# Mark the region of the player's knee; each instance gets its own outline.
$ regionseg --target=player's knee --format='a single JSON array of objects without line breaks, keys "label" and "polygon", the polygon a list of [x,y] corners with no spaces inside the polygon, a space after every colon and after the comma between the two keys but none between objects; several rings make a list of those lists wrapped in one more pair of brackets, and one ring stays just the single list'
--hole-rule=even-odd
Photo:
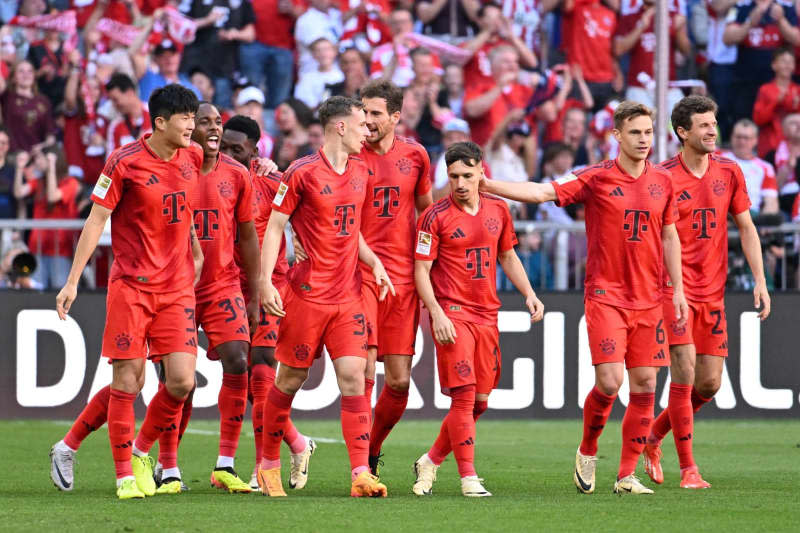
[{"label": "player's knee", "polygon": [[701,379],[696,382],[695,387],[700,396],[707,398],[712,398],[718,391],[721,385],[721,381],[720,378],[714,377],[707,377]]},{"label": "player's knee", "polygon": [[308,375],[308,369],[295,368],[282,366],[279,371],[276,377],[275,386],[281,391],[287,394],[292,395],[296,393],[302,386]]},{"label": "player's knee", "polygon": [[190,376],[186,376],[176,377],[172,379],[168,376],[167,378],[166,387],[169,393],[175,398],[186,398],[193,390],[195,386],[194,374]]},{"label": "player's knee", "polygon": [[338,376],[338,380],[341,393],[346,396],[358,395],[364,393],[364,376],[356,372],[341,372]]},{"label": "player's knee", "polygon": [[670,370],[672,381],[677,383],[686,384],[690,384],[694,382],[694,366],[690,360],[684,359],[676,359],[672,361]]},{"label": "player's knee", "polygon": [[277,361],[275,358],[275,349],[268,347],[252,347],[250,353],[251,364],[254,366],[259,364],[263,364],[277,369]]},{"label": "player's knee", "polygon": [[397,391],[407,391],[410,386],[410,376],[406,375],[398,376],[392,376],[386,375],[386,384],[393,389]]},{"label": "player's knee", "polygon": [[612,374],[597,375],[596,386],[603,394],[610,396],[616,395],[622,384],[622,379]]},{"label": "player's knee", "polygon": [[245,351],[237,351],[237,352],[230,354],[226,357],[222,358],[223,373],[239,375],[246,373],[247,369],[247,359]]}]

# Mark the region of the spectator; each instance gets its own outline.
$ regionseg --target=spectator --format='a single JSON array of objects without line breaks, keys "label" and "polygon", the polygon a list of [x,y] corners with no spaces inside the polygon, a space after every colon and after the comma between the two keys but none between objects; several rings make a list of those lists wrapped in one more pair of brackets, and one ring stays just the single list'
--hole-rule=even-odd
[{"label": "spectator", "polygon": [[[498,125],[487,143],[485,150],[485,159],[494,171],[498,180],[514,182],[526,182],[535,174],[537,145],[536,134],[532,133],[529,125],[524,119],[524,110],[515,108]],[[507,201],[513,217],[517,219],[526,219],[525,204],[514,201]]]},{"label": "spectator", "polygon": [[[536,55],[541,55],[542,49],[540,36],[543,18],[560,4],[561,0],[533,0],[529,1],[511,0],[500,0],[504,17],[512,22],[513,35],[521,39],[527,49],[531,50]],[[619,0],[609,0],[614,2]]]},{"label": "spectator", "polygon": [[260,157],[271,157],[274,146],[274,140],[269,134],[264,126],[264,107],[266,99],[262,91],[253,85],[242,89],[236,96],[236,105],[234,110],[236,114],[245,116],[257,122],[261,132],[261,138],[257,145]]},{"label": "spectator", "polygon": [[39,93],[47,97],[50,101],[53,108],[57,108],[62,103],[66,80],[65,66],[67,65],[65,47],[59,31],[45,31],[43,40],[31,44],[27,58],[33,66],[36,73],[37,82]]},{"label": "spectator", "polygon": [[[574,151],[570,146],[564,143],[556,142],[545,148],[542,158],[542,176],[541,183],[548,183],[559,179],[566,176],[574,167]],[[573,222],[573,219],[565,208],[556,205],[552,202],[547,202],[539,205],[536,211],[536,219],[568,224]],[[550,232],[549,237],[554,236]]]},{"label": "spectator", "polygon": [[354,48],[350,48],[341,52],[339,58],[339,65],[344,77],[344,81],[334,84],[326,86],[326,93],[323,99],[332,96],[341,96],[357,97],[359,93],[360,88],[366,84],[369,79],[366,72],[366,66],[363,58],[360,52]]},{"label": "spectator", "polygon": [[[517,253],[532,285],[537,290],[552,290],[554,285],[552,264],[544,247],[544,242],[541,233],[537,231],[525,232],[519,239],[519,245],[517,249]],[[502,269],[498,269],[498,290],[507,291],[514,291],[513,285]]]},{"label": "spectator", "polygon": [[[23,181],[24,170],[31,158],[26,151],[17,154],[17,169],[15,174],[14,195],[18,200],[28,197],[33,197],[33,219],[65,219],[78,218],[77,199],[82,187],[77,179],[69,175],[65,157],[61,150],[49,150],[45,152],[41,150],[34,158],[33,170],[28,175],[27,181]],[[65,283],[72,263],[71,259],[76,232],[72,230],[33,229],[30,234],[28,247],[36,257],[38,267],[34,273],[34,279],[45,288],[54,289],[62,287]]]},{"label": "spectator", "polygon": [[724,42],[723,37],[726,25],[726,16],[739,0],[704,0],[708,13],[708,32],[706,53],[709,63],[708,68],[709,90],[718,106],[717,117],[722,140],[727,141],[730,137],[734,122],[733,117],[733,106],[734,100],[731,88],[734,78],[734,72],[737,55],[737,47]]},{"label": "spectator", "polygon": [[[442,132],[443,152],[449,147],[458,142],[471,141],[471,134],[469,125],[465,120],[458,118],[452,118],[442,127]],[[433,182],[433,197],[434,201],[448,195],[450,191],[447,174],[447,167],[443,153],[432,166]]]},{"label": "spectator", "polygon": [[413,32],[413,16],[409,9],[402,7],[397,7],[390,13],[389,24],[393,40],[375,48],[371,57],[370,74],[371,78],[384,78],[389,79],[396,85],[403,88],[409,86],[414,78],[414,74],[410,54],[410,49],[415,47],[415,43],[406,37]]},{"label": "spectator", "polygon": [[314,118],[309,125],[308,130],[308,140],[312,153],[315,153],[320,150],[324,141],[324,130],[319,120]]},{"label": "spectator", "polygon": [[308,127],[313,119],[313,113],[302,101],[291,98],[276,108],[276,124],[279,130],[279,135],[275,142],[272,158],[278,166],[279,170],[284,171],[295,160],[313,153],[308,136]]},{"label": "spectator", "polygon": [[33,277],[37,267],[37,263],[36,258],[23,247],[15,247],[5,254],[0,265],[0,288],[9,289],[16,289],[39,290],[45,289]]},{"label": "spectator", "polygon": [[[27,58],[30,44],[39,41],[42,35],[42,31],[36,28],[14,27],[11,31],[12,40],[16,47],[16,59],[19,60]],[[46,14],[48,8],[46,0],[20,0],[18,3],[18,11],[16,14],[29,17],[42,15]]]},{"label": "spectator", "polygon": [[774,73],[770,67],[773,52],[785,44],[793,46],[800,44],[800,31],[797,27],[797,15],[791,2],[767,0],[742,0],[733,7],[732,20],[727,24],[723,36],[723,43],[738,46],[734,74],[734,79],[730,89],[735,96],[733,115],[734,120],[752,117],[753,105],[761,85],[770,81]]},{"label": "spectator", "polygon": [[336,62],[337,54],[335,44],[326,38],[322,37],[311,44],[311,52],[317,64],[316,68],[299,76],[299,80],[294,90],[294,97],[302,101],[311,109],[316,109],[322,101],[326,90],[326,86],[344,81],[344,76]]},{"label": "spectator", "polygon": [[414,131],[420,143],[435,157],[441,149],[441,132],[439,128],[445,116],[449,117],[451,113],[447,107],[447,94],[442,89],[440,74],[435,56],[426,48],[420,47],[414,49],[411,53],[414,75],[413,83],[405,90],[402,115],[401,120],[409,130]]},{"label": "spectator", "polygon": [[298,0],[257,0],[253,5],[255,19],[256,41],[241,43],[239,49],[239,61],[242,72],[256,87],[265,87],[269,100],[263,104],[270,110],[274,110],[283,101],[291,95],[294,71],[294,38],[292,32],[295,20],[305,11]]},{"label": "spectator", "polygon": [[181,71],[188,73],[201,66],[212,79],[216,97],[215,104],[220,108],[231,108],[231,80],[237,65],[238,51],[240,42],[251,43],[256,38],[255,17],[252,4],[249,0],[239,0],[234,2],[229,0],[185,0],[179,4],[179,9],[187,16],[193,19],[198,26],[194,41],[186,47],[181,64]]},{"label": "spectator", "polygon": [[766,155],[764,159],[774,167],[779,191],[779,206],[781,210],[787,217],[791,216],[794,203],[800,189],[800,131],[800,113],[794,113],[785,116],[782,122],[783,139],[775,150]]},{"label": "spectator", "polygon": [[480,6],[479,0],[435,0],[429,1],[423,0],[415,3],[417,17],[423,23],[422,32],[435,38],[454,44],[462,42],[476,34],[476,27],[473,21],[477,19],[477,13]]},{"label": "spectator", "polygon": [[573,153],[573,164],[576,166],[583,166],[597,162],[591,151],[587,149],[588,138],[587,133],[587,117],[586,113],[583,109],[576,107],[572,107],[564,113],[562,125],[564,135],[562,141],[572,149]]},{"label": "spectator", "polygon": [[[216,92],[214,82],[211,77],[203,68],[196,67],[189,72],[189,80],[198,90],[202,96],[201,101],[210,102],[214,102]],[[230,103],[221,107],[225,110],[233,106]]]},{"label": "spectator", "polygon": [[590,109],[597,111],[615,96],[615,91],[612,83],[616,75],[616,70],[612,42],[616,26],[616,14],[598,0],[566,0],[563,6],[564,16],[564,39],[567,61],[571,67],[579,66],[595,104]]},{"label": "spectator", "polygon": [[742,170],[751,204],[750,210],[753,215],[762,214],[773,214],[779,212],[778,199],[778,189],[774,169],[771,164],[756,156],[755,150],[759,131],[757,125],[749,119],[740,119],[734,126],[731,137],[732,151],[723,152],[723,156],[736,161]]},{"label": "spectator", "polygon": [[763,156],[776,148],[782,137],[781,126],[781,120],[786,114],[800,112],[800,86],[792,81],[796,61],[792,48],[784,47],[776,50],[772,62],[772,68],[775,73],[774,81],[765,84],[760,87],[753,109],[753,120],[761,129],[758,145],[758,155]]},{"label": "spectator", "polygon": [[[650,86],[654,77],[654,69],[656,38],[654,25],[655,11],[655,0],[642,0],[642,2],[626,14],[621,16],[616,28],[613,46],[616,57],[630,53],[630,63],[628,69],[626,99],[642,103],[652,108],[654,107],[654,90]],[[669,58],[669,80],[676,80],[675,59],[675,50],[679,51],[687,57],[691,47],[686,28],[686,16],[678,10],[682,3],[678,0],[669,0],[670,49]],[[672,108],[684,96],[680,89],[673,88],[668,91],[668,110]]]},{"label": "spectator", "polygon": [[10,150],[14,152],[20,150],[27,151],[55,143],[55,126],[51,104],[45,96],[39,94],[35,83],[34,69],[31,63],[27,61],[19,61],[10,74],[10,84],[5,88],[5,80],[0,77],[0,106],[3,123],[7,125],[14,125],[8,131],[10,139]]},{"label": "spectator", "polygon": [[311,54],[310,45],[321,37],[337,44],[343,32],[341,11],[332,6],[332,0],[310,0],[310,7],[302,15],[298,17],[294,32],[298,57],[298,74],[301,75],[313,70],[316,66],[316,62]]},{"label": "spectator", "polygon": [[107,96],[112,103],[117,115],[108,125],[106,144],[106,153],[110,155],[113,150],[138,139],[152,130],[151,121],[147,105],[138,98],[134,82],[124,74],[114,74],[106,86]]},{"label": "spectator", "polygon": [[95,184],[102,170],[105,160],[106,146],[107,142],[104,136],[107,126],[107,120],[99,114],[98,110],[101,102],[102,88],[97,77],[84,75],[81,68],[82,58],[77,49],[70,52],[69,65],[69,73],[64,95],[63,113],[64,117],[63,136],[63,145],[71,175],[82,176],[84,184],[90,186]]},{"label": "spectator", "polygon": [[12,219],[18,217],[16,201],[13,193],[14,175],[15,173],[13,165],[9,163],[8,157],[9,153],[10,141],[9,135],[5,129],[0,128],[0,219]]},{"label": "spectator", "polygon": [[447,96],[447,106],[455,117],[463,118],[464,81],[464,76],[461,67],[454,65],[448,65],[445,70],[444,79],[444,86]]}]

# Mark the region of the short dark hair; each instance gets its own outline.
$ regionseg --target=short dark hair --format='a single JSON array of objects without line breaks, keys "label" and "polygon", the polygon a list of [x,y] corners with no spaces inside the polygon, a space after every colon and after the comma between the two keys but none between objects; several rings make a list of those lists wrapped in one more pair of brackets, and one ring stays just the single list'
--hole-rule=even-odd
[{"label": "short dark hair", "polygon": [[613,117],[614,121],[614,128],[620,131],[627,120],[640,116],[647,116],[653,119],[654,115],[653,110],[643,104],[633,101],[627,100],[620,103],[615,109]]},{"label": "short dark hair", "polygon": [[185,113],[196,113],[199,106],[199,102],[194,92],[178,84],[170,84],[153,91],[148,102],[148,108],[151,120],[151,125],[154,130],[156,118],[161,117],[168,121],[174,114]]},{"label": "short dark hair", "polygon": [[235,115],[225,122],[223,129],[224,131],[229,130],[239,132],[245,134],[253,143],[257,143],[260,141],[261,135],[260,127],[256,121],[243,115]]},{"label": "short dark hair", "polygon": [[692,126],[692,115],[710,112],[716,113],[718,108],[716,103],[711,99],[705,96],[699,95],[691,95],[681,99],[672,110],[671,119],[673,129],[681,144],[685,141],[678,135],[677,131],[679,127],[689,131]]},{"label": "short dark hair", "polygon": [[106,84],[105,88],[107,92],[113,89],[117,89],[123,92],[131,91],[136,91],[136,85],[132,79],[128,75],[121,73],[114,73]]},{"label": "short dark hair", "polygon": [[343,96],[333,96],[324,101],[320,106],[318,112],[320,122],[324,129],[333,119],[349,115],[353,109],[363,109],[364,106],[362,102],[351,97]]},{"label": "short dark hair", "polygon": [[453,143],[445,152],[445,162],[448,167],[455,162],[460,161],[470,167],[475,166],[482,161],[483,153],[479,145],[471,141]]},{"label": "short dark hair", "polygon": [[775,61],[778,58],[784,54],[788,54],[794,57],[794,51],[791,47],[783,45],[785,46],[778,47],[773,53],[772,56],[771,61]]},{"label": "short dark hair", "polygon": [[388,80],[377,79],[369,82],[361,89],[360,94],[362,100],[368,98],[381,98],[385,100],[388,113],[391,114],[401,111],[403,103],[403,90]]}]

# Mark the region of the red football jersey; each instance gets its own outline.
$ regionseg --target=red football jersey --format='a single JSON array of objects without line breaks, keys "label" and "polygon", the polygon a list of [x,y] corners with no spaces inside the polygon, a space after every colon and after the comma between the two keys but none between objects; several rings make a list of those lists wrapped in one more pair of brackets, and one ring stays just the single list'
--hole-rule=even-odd
[{"label": "red football jersey", "polygon": [[497,325],[497,312],[501,306],[496,289],[496,273],[498,253],[512,249],[517,242],[511,215],[506,202],[496,197],[481,193],[478,213],[474,216],[465,212],[451,196],[443,198],[425,210],[418,220],[415,256],[417,260],[433,261],[430,276],[436,298],[448,317],[478,324]]},{"label": "red football jersey", "polygon": [[[385,155],[379,155],[365,144],[361,154],[369,170],[369,179],[361,224],[361,232],[366,242],[382,262],[393,284],[414,283],[413,245],[414,247],[416,197],[431,190],[430,171],[430,160],[424,148],[414,141],[407,138],[396,136],[393,145]],[[362,275],[369,279],[372,274],[366,264],[361,263]]]},{"label": "red football jersey", "polygon": [[[649,26],[641,35],[639,39],[630,52],[630,63],[627,76],[627,85],[642,88],[643,84],[637,79],[641,72],[654,79],[654,65],[656,44],[655,23],[655,16]],[[669,55],[669,80],[676,79],[674,55],[675,43],[675,18],[681,14],[678,1],[669,1],[669,30],[671,51]],[[619,20],[615,31],[616,36],[623,36],[632,32],[643,15],[645,7],[641,4],[630,13],[623,13]]]},{"label": "red football jersey", "polygon": [[297,160],[285,171],[271,208],[291,216],[292,226],[308,256],[307,260],[295,264],[289,271],[289,281],[296,294],[302,298],[319,304],[341,304],[361,298],[361,275],[358,265],[358,245],[362,213],[369,178],[367,166],[359,156],[350,156],[344,174],[337,174],[321,150],[316,153]]},{"label": "red football jersey", "polygon": [[581,66],[585,80],[591,82],[603,83],[612,82],[614,75],[614,61],[612,49],[612,40],[616,26],[616,14],[596,0],[575,0],[572,10],[565,12],[563,24],[564,32],[564,41],[568,63],[572,64],[576,63]]},{"label": "red football jersey", "polygon": [[586,230],[588,246],[584,297],[626,309],[647,309],[660,304],[663,263],[662,229],[666,225],[675,223],[677,218],[670,175],[664,168],[646,162],[645,170],[638,178],[634,178],[624,171],[615,160],[606,160],[596,165],[590,166],[552,182],[557,196],[556,205],[563,206],[573,203],[583,203],[585,207]]},{"label": "red football jersey", "polygon": [[142,116],[137,120],[133,120],[126,116],[119,116],[110,122],[107,128],[107,144],[106,149],[108,154],[124,145],[132,142],[140,138],[144,135],[152,132],[149,112],[146,103],[142,103]]},{"label": "red football jersey", "polygon": [[219,154],[215,167],[206,175],[200,175],[198,184],[192,198],[195,231],[204,255],[204,262],[200,280],[195,287],[195,295],[198,303],[206,302],[217,297],[231,287],[239,287],[239,270],[234,260],[235,241],[238,235],[238,223],[253,221],[252,196],[252,187],[248,170],[238,162],[226,155]]},{"label": "red football jersey", "polygon": [[114,151],[109,158],[91,196],[95,203],[112,210],[111,221],[112,249],[114,257],[110,280],[122,279],[137,289],[147,292],[177,291],[192,286],[194,279],[194,264],[191,249],[191,229],[193,221],[191,204],[203,158],[202,148],[195,144],[178,150],[170,161],[161,160],[146,143],[147,136]]},{"label": "red football jersey", "polygon": [[[728,251],[727,214],[736,215],[748,210],[751,205],[742,171],[734,161],[714,154],[709,154],[709,166],[705,175],[701,178],[696,177],[686,166],[679,154],[661,164],[671,173],[679,217],[676,224],[681,243],[684,291],[687,298],[696,301],[712,301],[723,297],[727,277]],[[672,292],[668,276],[665,271],[664,282],[667,294]]]}]

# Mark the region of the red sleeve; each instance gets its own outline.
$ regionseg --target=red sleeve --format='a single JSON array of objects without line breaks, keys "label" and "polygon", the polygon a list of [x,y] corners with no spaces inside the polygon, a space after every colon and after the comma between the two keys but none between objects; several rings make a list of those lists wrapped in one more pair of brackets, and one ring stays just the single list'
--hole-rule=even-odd
[{"label": "red sleeve", "polygon": [[571,173],[557,180],[551,182],[555,190],[557,198],[555,204],[561,207],[575,203],[581,203],[585,201],[591,193],[591,187],[590,183],[592,176],[586,172],[579,172],[578,175]]},{"label": "red sleeve", "polygon": [[239,172],[240,186],[239,195],[236,207],[236,220],[239,222],[248,222],[254,220],[253,211],[253,186],[249,174],[243,170]]},{"label": "red sleeve", "polygon": [[284,174],[273,199],[272,208],[284,214],[291,215],[298,205],[302,195],[302,185],[300,176],[297,176],[297,167],[291,166]]},{"label": "red sleeve", "polygon": [[432,187],[431,178],[430,160],[427,154],[424,150],[420,149],[418,152],[422,162],[422,167],[419,174],[415,190],[415,194],[418,196],[424,195],[430,191]]},{"label": "red sleeve", "polygon": [[777,86],[770,83],[762,85],[759,89],[758,94],[753,109],[753,120],[757,125],[762,126],[768,124],[774,119],[776,109],[778,105],[777,90]]},{"label": "red sleeve", "polygon": [[109,157],[103,170],[94,187],[91,197],[92,201],[108,209],[113,210],[121,199],[123,192],[124,170],[125,166],[120,160],[116,152]]},{"label": "red sleeve", "polygon": [[664,210],[662,223],[664,226],[676,223],[679,217],[677,205],[677,200],[675,197],[671,179],[669,178],[665,180],[666,185],[667,203]]},{"label": "red sleeve", "polygon": [[417,228],[417,236],[415,246],[415,260],[432,261],[438,257],[438,248],[439,240],[438,231],[439,225],[437,216],[431,212],[436,203],[427,208],[418,221]]},{"label": "red sleeve", "polygon": [[504,252],[514,248],[514,247],[518,242],[511,214],[506,202],[502,202],[500,205],[502,211],[503,221],[503,226],[501,232],[499,243],[498,252]]},{"label": "red sleeve", "polygon": [[737,215],[748,210],[752,206],[747,191],[745,179],[740,167],[737,165],[733,165],[734,181],[734,188],[731,201],[729,208],[729,212],[733,215]]},{"label": "red sleeve", "polygon": [[482,95],[490,90],[494,85],[494,83],[490,84],[484,83],[471,83],[466,86],[463,101],[465,103]]}]

